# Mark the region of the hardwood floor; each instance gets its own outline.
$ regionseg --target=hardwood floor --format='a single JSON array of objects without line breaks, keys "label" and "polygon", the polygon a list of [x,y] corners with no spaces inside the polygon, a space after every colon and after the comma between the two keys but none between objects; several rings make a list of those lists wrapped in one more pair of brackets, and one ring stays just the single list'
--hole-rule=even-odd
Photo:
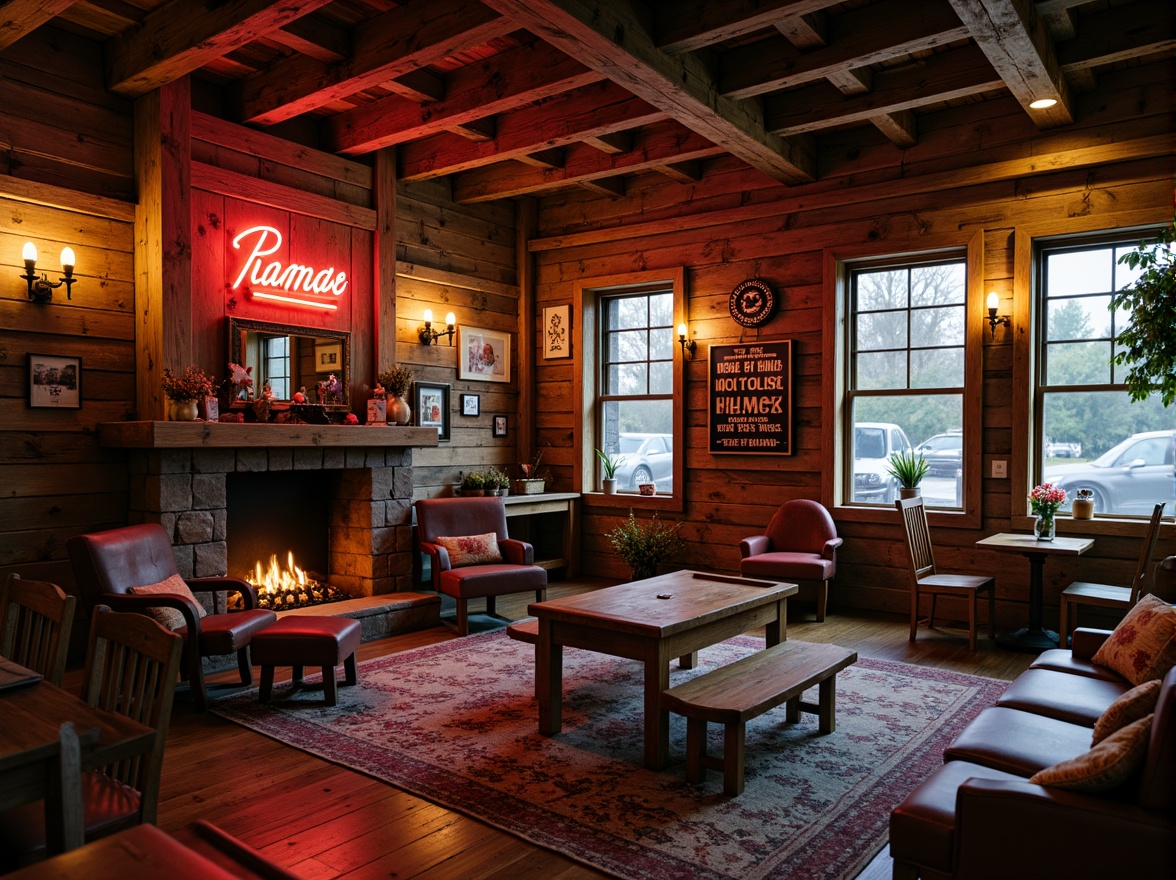
[{"label": "hardwood floor", "polygon": [[[212,822],[261,851],[268,858],[307,879],[389,877],[425,880],[523,880],[580,880],[607,876],[467,817],[239,727],[212,714],[197,714],[184,693],[177,698],[165,755],[158,826],[175,832],[199,817]],[[918,642],[908,643],[906,619],[891,615],[832,612],[823,624],[813,623],[809,609],[798,604],[789,623],[788,637],[855,647],[860,656],[903,661],[1011,680],[1025,668],[1033,657],[997,648],[993,642],[983,637],[976,652],[967,651],[966,629],[928,631],[920,627]],[[439,627],[365,643],[360,648],[361,661],[457,637],[449,628]],[[548,595],[553,597],[609,585],[601,580],[553,583]],[[528,594],[499,599],[499,612],[510,619],[525,616]],[[890,877],[889,860],[883,852],[859,877],[873,880]],[[212,679],[231,680],[232,673]]]}]

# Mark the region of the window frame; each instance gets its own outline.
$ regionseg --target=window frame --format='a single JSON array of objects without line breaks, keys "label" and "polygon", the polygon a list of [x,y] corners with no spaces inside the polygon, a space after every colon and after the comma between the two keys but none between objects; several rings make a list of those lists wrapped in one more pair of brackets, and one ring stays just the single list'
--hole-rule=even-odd
[{"label": "window frame", "polygon": [[846,463],[851,443],[848,386],[848,322],[851,318],[851,271],[866,264],[906,265],[962,258],[965,264],[964,369],[962,428],[963,439],[962,466],[966,475],[960,509],[928,508],[929,522],[936,527],[979,528],[981,524],[982,486],[986,474],[983,450],[983,351],[989,343],[983,309],[986,297],[983,231],[963,236],[930,237],[926,246],[917,251],[896,251],[881,244],[850,249],[830,249],[825,252],[824,279],[826,301],[822,356],[824,416],[832,421],[822,426],[830,440],[822,445],[822,502],[838,520],[871,523],[893,523],[895,514],[894,506],[857,504],[846,500]]},{"label": "window frame", "polygon": [[685,359],[680,345],[673,348],[673,404],[672,427],[674,439],[673,493],[644,496],[627,492],[608,496],[597,488],[595,481],[600,414],[596,392],[602,361],[600,346],[601,299],[605,296],[670,289],[673,294],[673,327],[680,323],[688,323],[685,267],[677,267],[672,269],[620,274],[578,280],[574,286],[574,314],[580,317],[578,339],[581,358],[574,372],[573,389],[573,423],[576,427],[573,442],[573,484],[581,494],[582,502],[586,507],[680,512],[684,510],[686,493],[685,462],[688,446],[685,434]]}]

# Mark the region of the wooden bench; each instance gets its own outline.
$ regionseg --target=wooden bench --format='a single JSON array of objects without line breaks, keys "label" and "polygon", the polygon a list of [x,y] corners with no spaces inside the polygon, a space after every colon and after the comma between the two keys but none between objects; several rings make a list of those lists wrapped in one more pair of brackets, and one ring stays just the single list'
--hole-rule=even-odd
[{"label": "wooden bench", "polygon": [[[786,721],[799,722],[801,711],[818,715],[819,732],[827,735],[835,730],[835,674],[857,660],[857,652],[836,645],[786,641],[662,692],[662,708],[687,717],[687,751],[686,780],[692,783],[702,782],[706,769],[722,770],[724,778],[724,792],[731,797],[744,790],[745,729],[748,721],[786,702]],[[723,758],[707,755],[707,722],[724,724]],[[819,685],[818,704],[801,702],[801,693],[815,685]]]}]

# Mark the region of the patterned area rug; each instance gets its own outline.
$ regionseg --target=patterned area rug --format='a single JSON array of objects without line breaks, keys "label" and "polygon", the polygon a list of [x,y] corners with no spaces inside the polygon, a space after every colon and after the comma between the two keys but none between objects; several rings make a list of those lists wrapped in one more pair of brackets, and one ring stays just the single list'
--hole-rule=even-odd
[{"label": "patterned area rug", "polygon": [[[216,713],[300,749],[357,770],[623,878],[671,880],[690,878],[850,878],[886,844],[889,811],[942,761],[942,750],[974,715],[994,702],[1006,682],[891,662],[863,659],[838,675],[836,732],[820,736],[815,716],[804,714],[798,724],[785,723],[783,706],[748,724],[745,792],[737,798],[723,797],[721,775],[711,771],[702,785],[684,783],[685,720],[671,714],[671,766],[661,773],[642,769],[642,669],[638,663],[580,650],[565,649],[563,733],[549,739],[538,734],[533,689],[533,647],[509,640],[500,630],[417,649],[361,664],[358,688],[340,688],[337,708],[321,707],[321,688],[295,692],[276,686],[274,703],[260,707],[252,691],[215,703]],[[763,647],[761,639],[739,637],[701,652],[696,670],[670,669],[674,684]],[[715,752],[721,752],[720,729],[711,724]]]}]

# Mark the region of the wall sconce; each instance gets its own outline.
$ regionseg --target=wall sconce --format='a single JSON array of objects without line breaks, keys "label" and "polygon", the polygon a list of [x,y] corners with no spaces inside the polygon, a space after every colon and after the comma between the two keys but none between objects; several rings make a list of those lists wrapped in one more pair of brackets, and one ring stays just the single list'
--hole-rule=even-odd
[{"label": "wall sconce", "polygon": [[455,331],[455,315],[452,311],[446,314],[446,331],[440,331],[432,329],[432,323],[433,317],[431,309],[425,309],[424,314],[424,325],[418,332],[420,342],[425,345],[430,345],[443,335],[448,336],[450,346],[453,346],[453,338]]},{"label": "wall sconce", "polygon": [[682,348],[683,358],[687,357],[687,351],[692,358],[696,348],[696,341],[692,339],[687,339],[688,329],[685,323],[678,324],[678,340]]},{"label": "wall sconce", "polygon": [[72,299],[71,293],[72,284],[77,280],[73,276],[75,256],[71,247],[64,248],[61,253],[63,277],[57,282],[49,282],[47,275],[36,276],[37,249],[32,242],[26,242],[23,247],[22,256],[26,271],[21,277],[27,280],[29,300],[40,303],[52,302],[52,291],[65,284],[67,292],[67,299]]},{"label": "wall sconce", "polygon": [[992,292],[988,294],[987,301],[988,321],[990,325],[992,339],[995,340],[995,335],[996,327],[1002,325],[1011,326],[1009,316],[998,316],[997,311],[999,303],[998,293]]}]

